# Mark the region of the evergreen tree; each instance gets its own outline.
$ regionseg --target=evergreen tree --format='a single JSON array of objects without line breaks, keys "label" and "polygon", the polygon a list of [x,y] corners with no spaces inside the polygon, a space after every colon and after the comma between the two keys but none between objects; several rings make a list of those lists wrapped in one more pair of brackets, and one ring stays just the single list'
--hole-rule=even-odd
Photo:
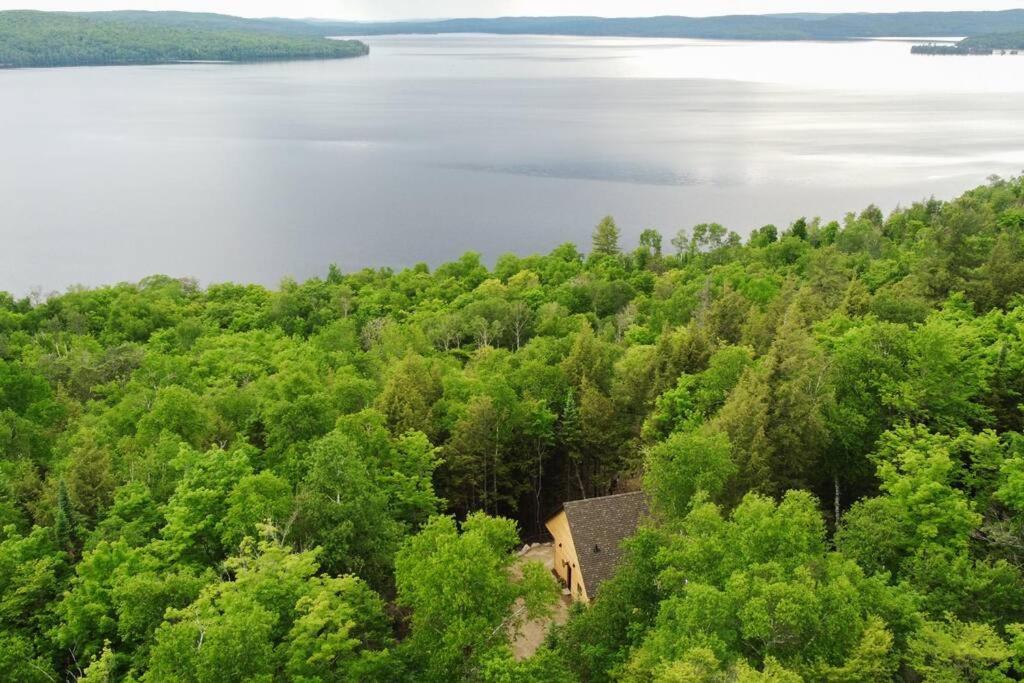
[{"label": "evergreen tree", "polygon": [[61,480],[59,484],[56,510],[54,518],[54,532],[58,546],[75,560],[80,549],[80,533],[76,513],[72,505],[65,481]]},{"label": "evergreen tree", "polygon": [[619,238],[620,240],[620,232],[614,220],[611,216],[606,216],[598,225],[594,231],[592,241],[592,254],[598,256],[614,256],[620,253]]}]

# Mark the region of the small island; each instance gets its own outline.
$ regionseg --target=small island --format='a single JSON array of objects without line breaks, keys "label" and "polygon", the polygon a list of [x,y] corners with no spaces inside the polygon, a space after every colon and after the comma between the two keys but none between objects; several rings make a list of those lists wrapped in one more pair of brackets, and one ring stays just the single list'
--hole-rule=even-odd
[{"label": "small island", "polygon": [[935,55],[943,56],[952,55],[990,55],[994,54],[994,50],[990,48],[974,47],[960,43],[927,43],[929,44],[914,45],[911,49],[912,54]]},{"label": "small island", "polygon": [[248,62],[333,59],[366,56],[370,48],[360,41],[284,35],[242,30],[226,30],[97,20],[72,14],[29,11],[0,11],[0,68],[12,68],[166,64],[196,62]]}]

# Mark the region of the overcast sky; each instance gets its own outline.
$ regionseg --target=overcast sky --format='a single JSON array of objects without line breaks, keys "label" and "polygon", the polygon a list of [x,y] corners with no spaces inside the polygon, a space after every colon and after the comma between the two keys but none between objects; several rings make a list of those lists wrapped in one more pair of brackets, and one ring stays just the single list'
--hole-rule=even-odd
[{"label": "overcast sky", "polygon": [[694,16],[816,11],[822,12],[927,10],[976,10],[1024,7],[1024,0],[0,0],[0,9],[85,10],[129,9],[207,11],[249,16],[317,17],[355,20],[518,15],[554,15],[577,14],[611,16],[637,16],[672,14]]}]

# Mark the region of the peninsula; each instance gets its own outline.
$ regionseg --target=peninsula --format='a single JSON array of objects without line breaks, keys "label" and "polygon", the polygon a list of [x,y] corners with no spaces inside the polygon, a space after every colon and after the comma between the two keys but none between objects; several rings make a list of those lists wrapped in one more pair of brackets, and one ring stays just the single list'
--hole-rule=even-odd
[{"label": "peninsula", "polygon": [[329,40],[324,37],[291,35],[247,30],[237,27],[225,28],[209,23],[187,25],[154,21],[138,22],[61,13],[28,11],[0,11],[0,68],[52,67],[176,63],[189,62],[247,62],[347,58],[367,55],[370,49],[362,42],[350,40]]}]

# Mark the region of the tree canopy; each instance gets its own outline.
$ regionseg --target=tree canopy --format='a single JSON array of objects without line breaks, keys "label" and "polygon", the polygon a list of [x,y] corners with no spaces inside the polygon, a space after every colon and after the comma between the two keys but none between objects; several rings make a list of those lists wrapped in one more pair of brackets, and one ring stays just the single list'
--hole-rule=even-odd
[{"label": "tree canopy", "polygon": [[343,41],[242,30],[236,27],[228,29],[200,22],[190,25],[171,25],[156,21],[135,22],[51,12],[21,11],[0,11],[0,68],[177,63],[193,61],[220,61],[247,62],[310,59],[328,59],[361,56],[368,53],[368,46],[357,41]]},{"label": "tree canopy", "polygon": [[[491,268],[474,252],[440,266],[339,272],[274,288],[226,283],[207,286],[161,276],[31,300],[0,293],[0,672],[16,681],[317,681],[392,680],[539,681],[1012,681],[1024,670],[1024,179],[994,180],[954,200],[917,203],[884,216],[875,206],[836,223],[801,217],[786,228],[762,227],[745,240],[717,223],[680,231],[663,252],[661,234],[648,228],[633,246],[610,218],[601,222],[590,254],[566,244],[545,255],[500,257]],[[545,519],[563,501],[627,491],[644,488],[652,513],[626,546],[618,572],[528,659],[515,659],[512,641],[527,620],[548,614],[560,593],[550,572],[515,556],[520,543],[541,539]]]}]

